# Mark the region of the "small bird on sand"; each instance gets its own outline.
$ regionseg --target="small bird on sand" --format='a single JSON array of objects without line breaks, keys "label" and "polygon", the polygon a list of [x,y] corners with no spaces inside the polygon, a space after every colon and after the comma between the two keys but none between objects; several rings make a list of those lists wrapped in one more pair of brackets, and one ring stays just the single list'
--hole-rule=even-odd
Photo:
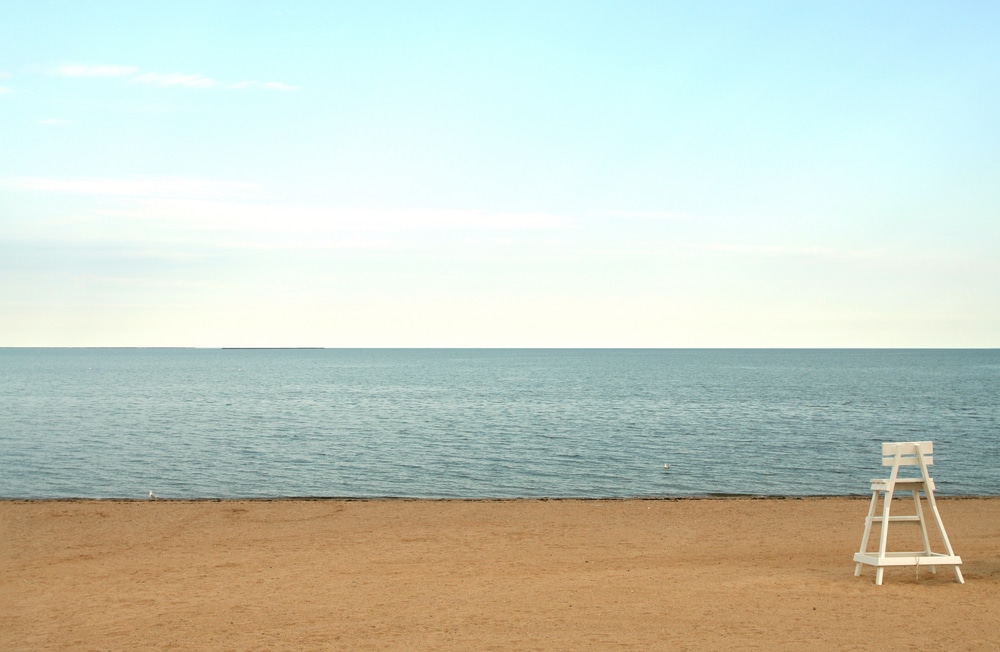
[{"label": "small bird on sand", "polygon": [[149,494],[149,500],[155,500],[158,498],[150,489]]}]

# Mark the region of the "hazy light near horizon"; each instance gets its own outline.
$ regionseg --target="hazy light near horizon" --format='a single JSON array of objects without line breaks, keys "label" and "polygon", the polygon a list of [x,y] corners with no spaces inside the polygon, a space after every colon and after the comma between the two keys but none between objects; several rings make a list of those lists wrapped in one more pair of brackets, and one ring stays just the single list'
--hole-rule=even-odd
[{"label": "hazy light near horizon", "polygon": [[0,25],[0,143],[0,346],[306,346],[995,347],[1000,345],[1000,205],[998,180],[1000,8],[976,3],[886,5],[712,2],[689,6],[642,3],[507,3],[497,6],[268,4],[223,3],[209,6],[22,6]]}]

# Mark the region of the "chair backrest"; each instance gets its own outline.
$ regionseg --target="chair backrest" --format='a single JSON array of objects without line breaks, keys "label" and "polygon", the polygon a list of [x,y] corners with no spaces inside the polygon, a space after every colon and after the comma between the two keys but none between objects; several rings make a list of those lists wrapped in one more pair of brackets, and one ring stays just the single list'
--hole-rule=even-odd
[{"label": "chair backrest", "polygon": [[892,466],[896,464],[896,457],[899,452],[899,466],[920,466],[920,461],[918,453],[922,454],[924,465],[933,465],[933,443],[929,441],[921,441],[919,442],[898,442],[882,444],[882,466]]}]

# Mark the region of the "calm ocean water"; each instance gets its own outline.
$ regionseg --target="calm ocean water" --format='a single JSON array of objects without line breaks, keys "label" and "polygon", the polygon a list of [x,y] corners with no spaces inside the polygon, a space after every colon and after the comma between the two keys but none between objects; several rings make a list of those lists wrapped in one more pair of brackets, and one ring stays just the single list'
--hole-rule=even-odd
[{"label": "calm ocean water", "polygon": [[150,490],[163,497],[394,496],[427,497],[567,497],[681,496],[711,494],[811,495],[868,493],[867,480],[879,473],[879,442],[928,439],[935,441],[935,477],[941,494],[1000,494],[1000,350],[252,350],[142,349],[0,349],[0,497],[145,497]]}]

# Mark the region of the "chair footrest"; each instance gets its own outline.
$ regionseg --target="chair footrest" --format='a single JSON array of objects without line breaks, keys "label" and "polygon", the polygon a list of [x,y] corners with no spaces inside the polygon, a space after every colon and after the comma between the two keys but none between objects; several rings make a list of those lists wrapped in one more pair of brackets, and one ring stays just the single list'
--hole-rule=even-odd
[{"label": "chair footrest", "polygon": [[[919,516],[913,515],[902,515],[898,516],[888,516],[888,522],[919,522],[922,520]],[[883,522],[885,519],[881,516],[872,516],[871,519],[874,522]]]},{"label": "chair footrest", "polygon": [[883,557],[879,557],[877,553],[859,553],[854,554],[854,562],[880,567],[893,566],[925,566],[948,565],[962,565],[961,556],[936,553],[929,554],[922,552],[898,552],[888,553]]}]

